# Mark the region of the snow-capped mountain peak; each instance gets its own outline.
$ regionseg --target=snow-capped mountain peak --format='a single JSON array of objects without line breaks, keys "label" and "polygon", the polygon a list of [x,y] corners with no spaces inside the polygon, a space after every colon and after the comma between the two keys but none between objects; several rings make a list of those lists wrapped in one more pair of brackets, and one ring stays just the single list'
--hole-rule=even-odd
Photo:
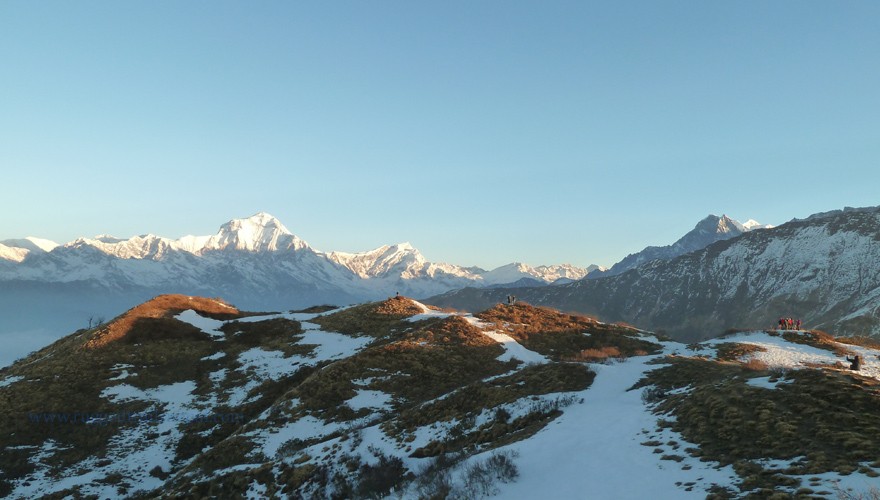
[{"label": "snow-capped mountain peak", "polygon": [[493,285],[511,283],[518,281],[524,278],[540,281],[547,283],[554,282],[562,278],[573,280],[577,280],[586,276],[587,270],[566,264],[560,265],[533,267],[527,264],[519,262],[514,262],[484,273],[483,276],[486,284]]},{"label": "snow-capped mountain peak", "polygon": [[10,246],[0,243],[0,259],[5,260],[16,262],[22,262],[29,252],[29,251],[23,248],[12,246]]},{"label": "snow-capped mountain peak", "polygon": [[[93,238],[79,238],[62,246],[66,248],[92,247],[105,254],[124,259],[155,259],[160,258],[169,251],[181,251],[201,256],[205,251],[232,250],[255,252],[272,252],[290,250],[296,251],[309,248],[307,243],[291,233],[278,219],[263,211],[248,218],[232,220],[222,225],[216,234],[211,236],[187,236],[174,240],[150,234],[136,236],[124,239],[105,234],[99,235]],[[49,240],[39,240],[39,244],[46,248],[54,248]],[[38,243],[33,243],[34,249]]]},{"label": "snow-capped mountain peak", "polygon": [[776,227],[770,224],[762,224],[754,219],[750,219],[742,224],[746,231],[751,231],[757,229],[768,229]]},{"label": "snow-capped mountain peak", "polygon": [[[292,233],[277,219],[268,213],[260,212],[250,217],[231,220],[221,225],[216,235],[188,236],[172,239],[149,234],[122,239],[104,234],[91,238],[79,238],[46,254],[30,243],[34,251],[8,245],[0,246],[0,258],[4,268],[3,280],[24,280],[53,286],[57,283],[92,283],[100,290],[112,290],[116,296],[123,290],[144,295],[173,291],[214,296],[222,294],[241,304],[265,304],[267,295],[276,295],[279,304],[288,307],[291,301],[322,300],[339,303],[374,299],[398,293],[415,297],[427,297],[470,286],[489,286],[527,279],[539,284],[550,284],[560,279],[575,280],[584,276],[587,271],[569,265],[532,267],[518,262],[494,272],[428,260],[409,242],[382,246],[363,253],[325,252],[316,250]],[[314,303],[296,303],[305,307]]]},{"label": "snow-capped mountain peak", "polygon": [[45,239],[29,236],[24,239],[24,241],[33,246],[45,252],[50,252],[55,248],[59,246],[59,244],[53,241]]},{"label": "snow-capped mountain peak", "polygon": [[0,259],[21,262],[31,253],[45,253],[50,251],[59,246],[59,244],[49,240],[32,237],[28,237],[21,239],[11,239],[0,241]]},{"label": "snow-capped mountain peak", "polygon": [[[245,219],[234,219],[222,225],[218,233],[207,239],[201,249],[193,248],[197,251],[230,249],[249,251],[275,251],[291,249],[298,250],[308,248],[308,244],[293,234],[276,218],[265,212],[261,212]],[[188,237],[197,239],[197,237]]]},{"label": "snow-capped mountain peak", "polygon": [[349,269],[362,278],[373,278],[385,275],[394,267],[402,267],[401,272],[412,271],[413,266],[420,269],[428,262],[423,255],[408,242],[391,245],[385,245],[369,251],[358,253],[332,252],[327,255],[329,259]]},{"label": "snow-capped mountain peak", "polygon": [[696,224],[693,230],[687,233],[671,245],[663,246],[649,246],[639,252],[629,255],[606,271],[591,274],[592,278],[617,275],[651,261],[658,260],[669,260],[675,257],[704,248],[717,241],[730,239],[741,235],[755,229],[771,227],[750,219],[746,225],[725,215],[719,216],[709,215]]},{"label": "snow-capped mountain peak", "polygon": [[737,221],[725,215],[719,217],[715,215],[709,215],[698,223],[695,227],[692,233],[704,235],[729,234],[731,233],[738,234],[746,231],[744,226]]},{"label": "snow-capped mountain peak", "polygon": [[739,222],[723,214],[719,221],[718,226],[718,232],[728,233],[733,231],[744,232],[746,231],[745,227]]},{"label": "snow-capped mountain peak", "polygon": [[94,239],[103,243],[113,244],[118,243],[124,241],[123,239],[114,237],[113,235],[102,234],[95,237]]}]

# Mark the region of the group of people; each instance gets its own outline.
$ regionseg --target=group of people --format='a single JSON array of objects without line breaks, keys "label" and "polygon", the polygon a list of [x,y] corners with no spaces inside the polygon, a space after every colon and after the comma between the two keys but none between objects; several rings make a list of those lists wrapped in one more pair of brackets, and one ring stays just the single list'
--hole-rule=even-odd
[{"label": "group of people", "polygon": [[801,330],[801,319],[794,319],[789,317],[787,318],[780,318],[778,322],[778,330]]},{"label": "group of people", "polygon": [[516,297],[512,295],[508,295],[507,298],[507,304],[510,305],[514,305],[516,302]]}]

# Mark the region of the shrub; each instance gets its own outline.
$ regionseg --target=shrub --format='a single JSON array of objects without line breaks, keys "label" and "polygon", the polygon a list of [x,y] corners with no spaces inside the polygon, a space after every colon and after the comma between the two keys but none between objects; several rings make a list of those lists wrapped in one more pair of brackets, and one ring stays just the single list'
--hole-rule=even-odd
[{"label": "shrub", "polygon": [[880,341],[876,338],[860,336],[854,336],[852,337],[840,337],[836,338],[836,341],[841,343],[871,348],[876,349],[880,349]]},{"label": "shrub", "polygon": [[484,461],[477,461],[469,465],[465,473],[464,480],[465,497],[491,496],[498,492],[496,482],[508,483],[514,481],[520,473],[513,459],[518,456],[518,452],[508,451],[494,453]]},{"label": "shrub", "polygon": [[[621,353],[620,349],[614,346],[604,346],[606,347],[585,349],[573,356],[564,358],[567,360],[578,361],[591,361],[604,360],[610,357],[616,358],[621,357]],[[640,352],[644,352],[642,349]]]},{"label": "shrub", "polygon": [[518,457],[518,452],[513,451],[494,452],[487,460],[487,466],[490,472],[501,481],[505,483],[514,481],[519,475],[518,468],[513,460]]},{"label": "shrub", "polygon": [[464,455],[460,453],[441,453],[427,463],[424,467],[420,469],[414,482],[418,498],[425,500],[441,500],[447,498],[452,493],[453,487],[451,479],[451,473],[460,463]]},{"label": "shrub", "polygon": [[149,475],[163,480],[167,478],[170,474],[163,470],[161,466],[158,465],[149,471]]},{"label": "shrub", "polygon": [[484,462],[477,461],[468,466],[464,478],[464,487],[467,497],[491,496],[497,492],[490,472]]},{"label": "shrub", "polygon": [[665,398],[666,394],[664,390],[659,387],[655,386],[650,386],[645,388],[642,392],[641,397],[642,401],[647,405],[655,404],[661,401]]},{"label": "shrub", "polygon": [[374,465],[368,464],[364,464],[360,467],[359,474],[360,479],[357,488],[357,492],[359,497],[374,496],[383,496],[390,492],[392,488],[404,481],[408,476],[406,467],[405,467],[401,458],[394,456],[388,456],[378,449],[371,447],[370,450],[378,458],[378,462]]},{"label": "shrub", "polygon": [[727,361],[738,361],[757,352],[766,352],[766,348],[754,344],[730,342],[732,343],[724,343],[717,346],[717,359]]},{"label": "shrub", "polygon": [[450,472],[447,468],[440,470],[431,470],[420,475],[416,483],[416,491],[418,498],[426,500],[439,500],[446,499],[450,494],[453,488],[450,476]]},{"label": "shrub", "polygon": [[752,358],[747,361],[743,364],[745,368],[755,371],[764,371],[768,369],[768,365],[766,362],[756,359]]},{"label": "shrub", "polygon": [[836,496],[840,500],[880,500],[880,488],[876,487],[871,487],[867,492],[855,492],[843,489],[839,484],[836,484],[834,488]]}]

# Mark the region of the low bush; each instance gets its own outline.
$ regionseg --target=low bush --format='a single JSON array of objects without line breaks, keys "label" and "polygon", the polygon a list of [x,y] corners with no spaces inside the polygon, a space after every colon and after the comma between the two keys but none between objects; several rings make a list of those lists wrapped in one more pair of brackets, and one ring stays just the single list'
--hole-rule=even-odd
[{"label": "low bush", "polygon": [[754,371],[767,371],[769,367],[767,363],[761,360],[752,358],[753,359],[749,359],[743,363],[743,366],[748,369]]},{"label": "low bush", "polygon": [[518,477],[519,472],[514,460],[519,455],[515,452],[506,451],[493,453],[490,457],[482,461],[475,461],[468,466],[464,474],[463,481],[464,496],[471,498],[476,498],[498,494],[497,482],[507,483],[512,482]]},{"label": "low bush", "polygon": [[666,396],[666,392],[660,388],[655,386],[649,386],[642,390],[641,399],[645,404],[650,405],[658,403],[662,401]]},{"label": "low bush", "polygon": [[369,497],[381,497],[387,494],[395,487],[412,478],[401,458],[394,456],[389,456],[377,449],[371,447],[370,451],[377,457],[377,462],[373,464],[362,464],[358,471],[359,480],[356,490],[357,496],[362,498]]},{"label": "low bush", "polygon": [[766,348],[755,344],[732,342],[717,344],[717,359],[725,361],[740,361],[744,358],[757,352],[766,352]]}]

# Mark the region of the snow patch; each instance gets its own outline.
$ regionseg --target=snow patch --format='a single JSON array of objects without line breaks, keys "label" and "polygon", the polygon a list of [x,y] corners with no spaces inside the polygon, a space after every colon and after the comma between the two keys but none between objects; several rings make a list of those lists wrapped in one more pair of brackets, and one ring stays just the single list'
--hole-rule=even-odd
[{"label": "snow patch", "polygon": [[[642,402],[639,391],[627,391],[653,366],[646,364],[657,356],[633,358],[613,365],[592,365],[598,375],[589,389],[575,394],[584,398],[584,403],[565,407],[563,414],[539,432],[535,438],[515,443],[498,449],[519,452],[519,458],[515,461],[521,476],[515,483],[498,484],[500,498],[542,498],[547,496],[548,485],[553,485],[553,496],[560,498],[583,498],[586,491],[591,498],[650,498],[655,499],[704,498],[710,484],[730,484],[735,474],[730,466],[716,470],[717,466],[686,455],[681,463],[673,461],[661,461],[651,448],[640,444],[647,439],[643,431],[656,428],[656,418]],[[665,428],[665,440],[674,439],[686,447],[685,441]],[[487,452],[471,457],[470,461],[485,460],[493,452]],[[686,491],[676,484],[694,483],[693,491]]]},{"label": "snow patch", "polygon": [[175,316],[175,319],[192,325],[211,336],[215,337],[216,340],[220,340],[225,339],[225,334],[220,329],[224,324],[224,322],[199,315],[196,311],[189,309]]},{"label": "snow patch", "polygon": [[533,351],[527,349],[510,336],[499,331],[495,330],[488,330],[493,325],[470,315],[463,316],[466,321],[481,330],[483,334],[491,338],[500,344],[505,349],[505,353],[497,358],[501,361],[508,361],[515,358],[520,360],[527,364],[534,363],[545,363],[549,361],[546,357]]},{"label": "snow patch", "polygon": [[283,377],[294,374],[299,367],[301,358],[297,356],[286,358],[282,351],[268,351],[258,347],[240,353],[238,360],[241,365],[240,370],[246,372],[252,372],[259,378],[263,380],[269,379],[274,380],[278,380]]},{"label": "snow patch", "polygon": [[[260,431],[253,434],[255,442],[262,445],[262,452],[269,457],[275,457],[279,449],[284,443],[296,439],[305,441],[320,438],[333,433],[343,427],[342,423],[333,422],[327,423],[312,416],[306,416],[275,430]],[[322,448],[327,443],[321,443]]]},{"label": "snow patch", "polygon": [[778,336],[772,336],[764,332],[748,332],[725,338],[711,341],[713,345],[725,343],[741,343],[754,345],[764,348],[764,352],[754,352],[748,355],[746,359],[752,359],[764,362],[771,368],[804,368],[814,364],[827,365],[833,365],[842,359],[831,352],[808,345],[791,343]]},{"label": "snow patch", "polygon": [[356,411],[367,408],[383,411],[390,411],[392,398],[390,395],[381,391],[371,390],[357,390],[357,395],[346,402],[349,407]]},{"label": "snow patch", "polygon": [[120,374],[116,376],[109,379],[110,381],[114,381],[126,379],[130,376],[129,370],[133,369],[134,366],[130,364],[116,364],[110,369],[113,371],[120,371]]},{"label": "snow patch", "polygon": [[12,377],[7,377],[2,380],[0,380],[0,388],[8,386],[19,381],[24,380],[24,377],[20,376],[10,376]]},{"label": "snow patch", "polygon": [[407,321],[414,322],[428,319],[437,318],[441,319],[456,315],[455,313],[448,313],[430,308],[424,304],[415,300],[410,299],[412,303],[422,309],[422,313],[410,317],[406,319]]},{"label": "snow patch", "polygon": [[226,353],[222,351],[218,351],[218,352],[212,355],[201,358],[201,360],[205,361],[216,360],[220,359],[226,356]]},{"label": "snow patch", "polygon": [[527,364],[534,363],[545,363],[549,361],[545,356],[527,349],[510,336],[506,334],[496,331],[483,331],[483,334],[491,338],[500,344],[505,349],[505,353],[498,357],[498,361],[508,361],[512,359],[518,359]]},{"label": "snow patch", "polygon": [[307,331],[302,334],[302,338],[298,343],[302,345],[314,345],[316,346],[311,359],[313,363],[350,356],[361,350],[370,344],[373,339],[369,337],[354,337],[334,332],[314,331]]},{"label": "snow patch", "polygon": [[768,389],[776,389],[779,384],[790,383],[790,381],[787,381],[777,378],[776,381],[771,382],[771,376],[765,377],[760,377],[749,379],[746,383],[751,386],[756,387]]},{"label": "snow patch", "polygon": [[151,406],[139,414],[109,416],[104,422],[95,418],[86,425],[124,424],[133,426],[111,438],[108,444],[106,458],[110,459],[110,465],[98,465],[97,458],[90,457],[71,469],[56,471],[46,464],[57,449],[53,440],[48,440],[39,453],[33,456],[35,471],[16,483],[12,497],[31,498],[47,495],[78,486],[83,496],[108,497],[118,497],[117,486],[100,481],[111,474],[120,473],[131,478],[132,487],[127,494],[153,490],[162,486],[164,481],[149,474],[156,466],[167,472],[171,470],[171,461],[175,455],[175,447],[183,433],[178,427],[198,416],[198,410],[194,405],[195,382],[188,381],[144,390],[125,384],[109,387],[102,392],[101,396],[116,402],[135,400],[151,402]]}]

